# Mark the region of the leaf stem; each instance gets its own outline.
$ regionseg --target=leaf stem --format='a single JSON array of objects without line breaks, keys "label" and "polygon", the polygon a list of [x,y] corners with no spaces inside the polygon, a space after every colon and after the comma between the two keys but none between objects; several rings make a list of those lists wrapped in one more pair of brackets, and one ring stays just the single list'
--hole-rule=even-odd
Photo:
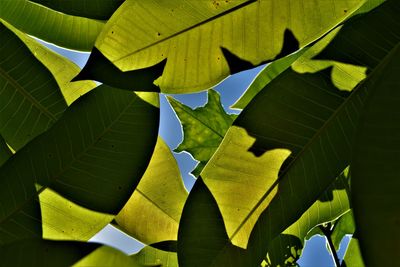
[{"label": "leaf stem", "polygon": [[331,228],[333,228],[331,223],[327,223],[326,226],[322,225],[319,226],[320,229],[324,234],[327,240],[328,245],[333,259],[336,267],[340,267],[341,266],[340,261],[338,256],[331,238],[331,236],[333,229]]}]

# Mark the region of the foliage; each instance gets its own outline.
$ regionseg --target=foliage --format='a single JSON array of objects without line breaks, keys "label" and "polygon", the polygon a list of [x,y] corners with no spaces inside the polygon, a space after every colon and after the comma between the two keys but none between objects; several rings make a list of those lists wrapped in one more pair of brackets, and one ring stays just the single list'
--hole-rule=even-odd
[{"label": "foliage", "polygon": [[[342,266],[392,266],[393,255],[399,250],[400,230],[399,137],[400,43],[399,2],[395,0],[318,0],[314,1],[250,0],[176,0],[172,1],[106,0],[57,1],[37,0],[5,0],[0,9],[0,266],[162,266],[166,267],[223,266],[296,266],[306,240],[315,234],[325,235],[337,266],[339,261],[336,254],[343,236],[353,233]],[[185,190],[177,164],[170,149],[158,135],[160,113],[159,98],[160,93],[189,93],[210,89],[229,75],[268,63],[233,107],[242,110],[239,116],[226,113],[215,90],[208,90],[208,103],[194,110],[168,95],[168,100],[181,122],[184,139],[174,151],[190,153],[199,163],[193,173],[198,179],[189,193]],[[130,256],[108,246],[86,242],[109,223],[148,246]],[[88,62],[82,70],[73,63],[43,46],[35,37],[65,48],[91,52]]]}]

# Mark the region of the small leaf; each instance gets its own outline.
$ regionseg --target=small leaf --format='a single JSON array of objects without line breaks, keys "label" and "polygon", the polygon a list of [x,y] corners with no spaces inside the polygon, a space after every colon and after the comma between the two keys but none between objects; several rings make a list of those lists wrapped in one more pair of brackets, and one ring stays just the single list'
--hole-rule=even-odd
[{"label": "small leaf", "polygon": [[28,0],[37,3],[66,14],[83,17],[101,20],[106,20],[110,18],[113,13],[125,0],[72,0],[67,1],[63,0]]},{"label": "small leaf", "polygon": [[193,109],[179,102],[172,97],[168,97],[169,101],[182,124],[184,138],[182,142],[174,151],[180,153],[178,152],[186,151],[190,153],[196,160],[200,161],[193,173],[197,177],[205,165],[217,149],[229,127],[237,116],[232,114],[227,114],[221,104],[219,93],[211,89],[208,92],[208,101],[204,107]]},{"label": "small leaf", "polygon": [[115,218],[118,228],[142,242],[149,244],[155,243],[167,240],[176,240],[178,231],[179,222],[184,204],[188,194],[183,184],[179,169],[175,159],[170,150],[163,140],[159,137],[152,157],[146,171],[132,196]]}]

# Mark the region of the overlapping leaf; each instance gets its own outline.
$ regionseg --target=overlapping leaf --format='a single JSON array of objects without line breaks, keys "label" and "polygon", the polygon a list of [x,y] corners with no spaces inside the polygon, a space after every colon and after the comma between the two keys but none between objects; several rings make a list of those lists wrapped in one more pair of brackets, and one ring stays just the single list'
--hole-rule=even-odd
[{"label": "overlapping leaf", "polygon": [[398,44],[373,73],[370,80],[365,85],[369,90],[368,102],[365,106],[357,135],[352,164],[352,200],[357,231],[361,250],[364,261],[367,266],[388,266],[393,264],[393,257],[400,249],[400,231],[398,226],[400,219],[400,200],[399,196],[400,182],[399,178],[400,174],[399,162],[400,154],[400,145],[399,141],[400,129],[398,124],[400,120],[400,114],[398,110],[398,104],[400,100],[400,82],[399,78],[400,68],[400,44]]},{"label": "overlapping leaf", "polygon": [[[204,169],[201,175],[215,198],[221,211],[228,235],[234,244],[246,245],[247,237],[260,213],[261,214],[250,236],[247,251],[248,266],[258,265],[265,256],[270,241],[298,219],[350,162],[351,144],[357,121],[368,91],[368,87],[359,86],[346,100],[347,93],[337,90],[331,82],[331,72],[327,70],[311,74],[300,74],[288,69],[270,83],[245,109],[228,132],[220,147]],[[392,20],[396,15],[397,3],[393,1],[384,4],[363,17],[354,18],[351,23],[344,25],[340,32],[333,41],[351,39],[355,30],[364,36],[363,46],[379,46],[383,49],[378,52],[384,54],[398,43],[400,34],[392,34],[400,29]],[[275,181],[269,186],[262,183],[263,180],[252,174],[253,170],[261,170],[266,167],[265,163],[247,166],[251,161],[241,156],[241,152],[252,152],[261,159],[275,148],[288,148],[292,153],[281,169],[279,181]],[[367,60],[347,63],[375,68],[376,64],[368,64]],[[253,193],[255,188],[262,188],[265,193],[260,197]],[[244,178],[246,174],[252,177],[251,184]],[[372,32],[369,25],[375,25]],[[246,198],[241,195],[246,190]],[[378,38],[375,31],[381,34]],[[376,54],[368,54],[370,58]],[[267,210],[261,213],[267,205]],[[386,29],[391,29],[391,34]]]},{"label": "overlapping leaf", "polygon": [[[52,188],[63,196],[82,206],[99,211],[116,214],[121,209],[132,193],[138,183],[146,168],[155,145],[157,135],[159,112],[158,108],[147,102],[158,95],[152,95],[145,100],[132,92],[101,86],[79,99],[66,111],[61,119],[49,130],[23,148],[0,169],[1,197],[0,224],[2,228],[1,237],[2,243],[28,236],[35,235],[41,236],[40,212],[37,195],[47,187]],[[35,183],[39,184],[43,187],[36,192]]]},{"label": "overlapping leaf", "polygon": [[177,255],[176,251],[167,251],[159,249],[157,249],[151,246],[146,246],[140,251],[136,254],[131,255],[135,262],[144,266],[148,266],[171,267],[178,267],[178,262]]},{"label": "overlapping leaf", "polygon": [[227,114],[220,102],[220,98],[219,93],[213,90],[208,90],[208,101],[205,106],[194,109],[194,110],[171,97],[168,98],[169,101],[182,124],[184,138],[182,142],[174,151],[177,152],[187,151],[199,162],[195,169],[192,171],[193,175],[197,177],[203,168],[219,146],[226,132],[231,125],[233,121],[237,116],[232,114]]},{"label": "overlapping leaf", "polygon": [[[323,194],[321,198],[332,199],[329,201],[324,201],[318,200],[306,211],[302,215],[298,220],[272,241],[268,247],[268,253],[266,258],[267,266],[283,266],[295,263],[297,259],[301,256],[301,251],[303,247],[306,236],[313,228],[324,223],[333,221],[348,212],[350,207],[346,188],[348,183],[346,175],[342,173],[338,178]],[[343,231],[338,231],[337,229],[335,236],[337,237],[336,240],[340,243]]]},{"label": "overlapping leaf", "polygon": [[74,63],[44,46],[37,41],[18,30],[9,24],[5,22],[3,23],[20,38],[29,49],[34,56],[49,70],[57,82],[67,104],[69,105],[82,95],[96,87],[96,83],[92,81],[85,81],[69,82],[80,72],[80,68]]},{"label": "overlapping leaf", "polygon": [[161,138],[158,138],[157,144],[149,165],[144,175],[132,196],[115,218],[118,227],[122,230],[137,239],[147,244],[157,243],[163,241],[177,239],[178,226],[183,206],[188,194],[183,184],[179,169],[175,159],[167,146]]},{"label": "overlapping leaf", "polygon": [[[126,0],[108,22],[96,42],[96,47],[114,64],[124,72],[149,66],[168,58],[167,64],[162,77],[158,81],[162,91],[168,93],[179,93],[203,90],[211,87],[235,71],[243,70],[242,61],[236,61],[235,56],[250,62],[245,64],[248,68],[261,62],[284,56],[306,45],[320,37],[327,31],[342,21],[361,5],[362,1],[355,0],[345,1],[299,1],[295,3],[289,2],[263,0],[209,1],[186,0],[176,1],[150,1]],[[225,60],[224,56],[230,59]]]},{"label": "overlapping leaf", "polygon": [[107,20],[113,13],[123,2],[124,0],[72,0],[67,1],[63,0],[28,0],[48,7],[66,14],[83,17],[91,18],[101,20]]},{"label": "overlapping leaf", "polygon": [[[49,70],[40,62],[36,58],[20,39],[10,30],[6,26],[0,22],[0,38],[2,41],[0,48],[0,133],[7,142],[13,149],[18,150],[29,141],[47,129],[61,116],[67,106],[56,82]],[[5,1],[8,3],[13,1]]]},{"label": "overlapping leaf", "polygon": [[2,2],[0,10],[0,18],[8,22],[20,30],[27,34],[32,35],[48,42],[64,47],[72,49],[87,51],[91,50],[97,37],[104,25],[102,21],[63,14],[27,0],[7,0]]}]

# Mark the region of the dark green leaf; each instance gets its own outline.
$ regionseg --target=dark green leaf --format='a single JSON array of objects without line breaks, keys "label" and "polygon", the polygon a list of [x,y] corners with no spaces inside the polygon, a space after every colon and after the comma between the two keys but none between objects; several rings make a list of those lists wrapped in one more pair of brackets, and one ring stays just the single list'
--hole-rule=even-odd
[{"label": "dark green leaf", "polygon": [[227,114],[221,104],[219,93],[211,89],[208,92],[208,101],[204,107],[193,109],[179,102],[171,97],[167,97],[182,124],[184,139],[174,151],[177,152],[188,151],[196,160],[200,161],[192,173],[197,177],[205,165],[217,149],[229,127],[237,116],[232,114]]},{"label": "dark green leaf", "polygon": [[40,62],[36,58],[20,39],[10,30],[6,26],[0,22],[0,38],[2,42],[0,50],[0,133],[7,142],[13,149],[18,150],[28,142],[41,133],[48,129],[63,113],[67,106],[56,81],[48,69]]},{"label": "dark green leaf", "polygon": [[363,114],[359,125],[352,163],[352,200],[357,231],[361,250],[364,261],[367,266],[389,266],[393,264],[393,258],[400,250],[400,199],[399,195],[400,185],[400,167],[399,163],[400,155],[400,129],[399,125],[400,119],[400,113],[398,109],[400,98],[400,82],[399,78],[400,68],[400,43],[392,51],[372,74],[370,79],[364,86],[369,89],[368,101],[363,110]]},{"label": "dark green leaf", "polygon": [[215,200],[200,176],[196,182],[189,195],[188,199],[185,204],[180,223],[178,235],[178,261],[180,267],[201,267],[205,266],[209,267],[230,266],[244,266],[244,250],[232,244],[225,230],[224,222]]},{"label": "dark green leaf", "polygon": [[49,267],[58,266],[56,267],[70,266],[89,254],[99,247],[99,244],[78,242],[62,241],[53,241],[37,239],[28,239],[0,246],[0,259],[1,257],[0,267],[6,267],[10,266],[17,267]]},{"label": "dark green leaf", "polygon": [[[143,174],[151,157],[157,137],[159,109],[148,103],[153,98],[158,99],[158,95],[150,93],[150,97],[139,96],[132,92],[111,88],[103,85],[75,101],[52,128],[26,146],[4,164],[0,170],[0,201],[1,205],[0,222],[3,229],[8,229],[5,225],[17,221],[12,232],[3,231],[1,237],[3,242],[17,238],[26,232],[25,228],[30,225],[35,228],[40,222],[40,216],[29,216],[21,209],[27,206],[31,207],[37,198],[35,182],[43,186],[39,193],[45,188],[49,187],[75,203],[87,208],[99,211],[116,214],[129,198]],[[30,221],[26,226],[22,220],[29,218]]]},{"label": "dark green leaf", "polygon": [[125,0],[67,0],[69,1],[61,0],[28,0],[32,2],[35,2],[61,12],[64,13],[77,16],[90,18],[102,20],[106,20],[111,17],[113,13]]},{"label": "dark green leaf", "polygon": [[116,67],[94,47],[88,61],[82,70],[72,81],[85,80],[95,80],[114,87],[133,91],[137,91],[160,92],[160,88],[152,83],[162,74],[167,60],[163,60],[153,66],[137,70],[124,72]]},{"label": "dark green leaf", "polygon": [[397,18],[400,11],[400,6],[398,0],[387,0],[386,2],[371,11],[365,15],[355,16],[343,26],[339,33],[333,40],[315,59],[338,61],[355,65],[365,66],[372,70],[387,54],[399,40],[398,31],[400,27],[400,22]]}]

